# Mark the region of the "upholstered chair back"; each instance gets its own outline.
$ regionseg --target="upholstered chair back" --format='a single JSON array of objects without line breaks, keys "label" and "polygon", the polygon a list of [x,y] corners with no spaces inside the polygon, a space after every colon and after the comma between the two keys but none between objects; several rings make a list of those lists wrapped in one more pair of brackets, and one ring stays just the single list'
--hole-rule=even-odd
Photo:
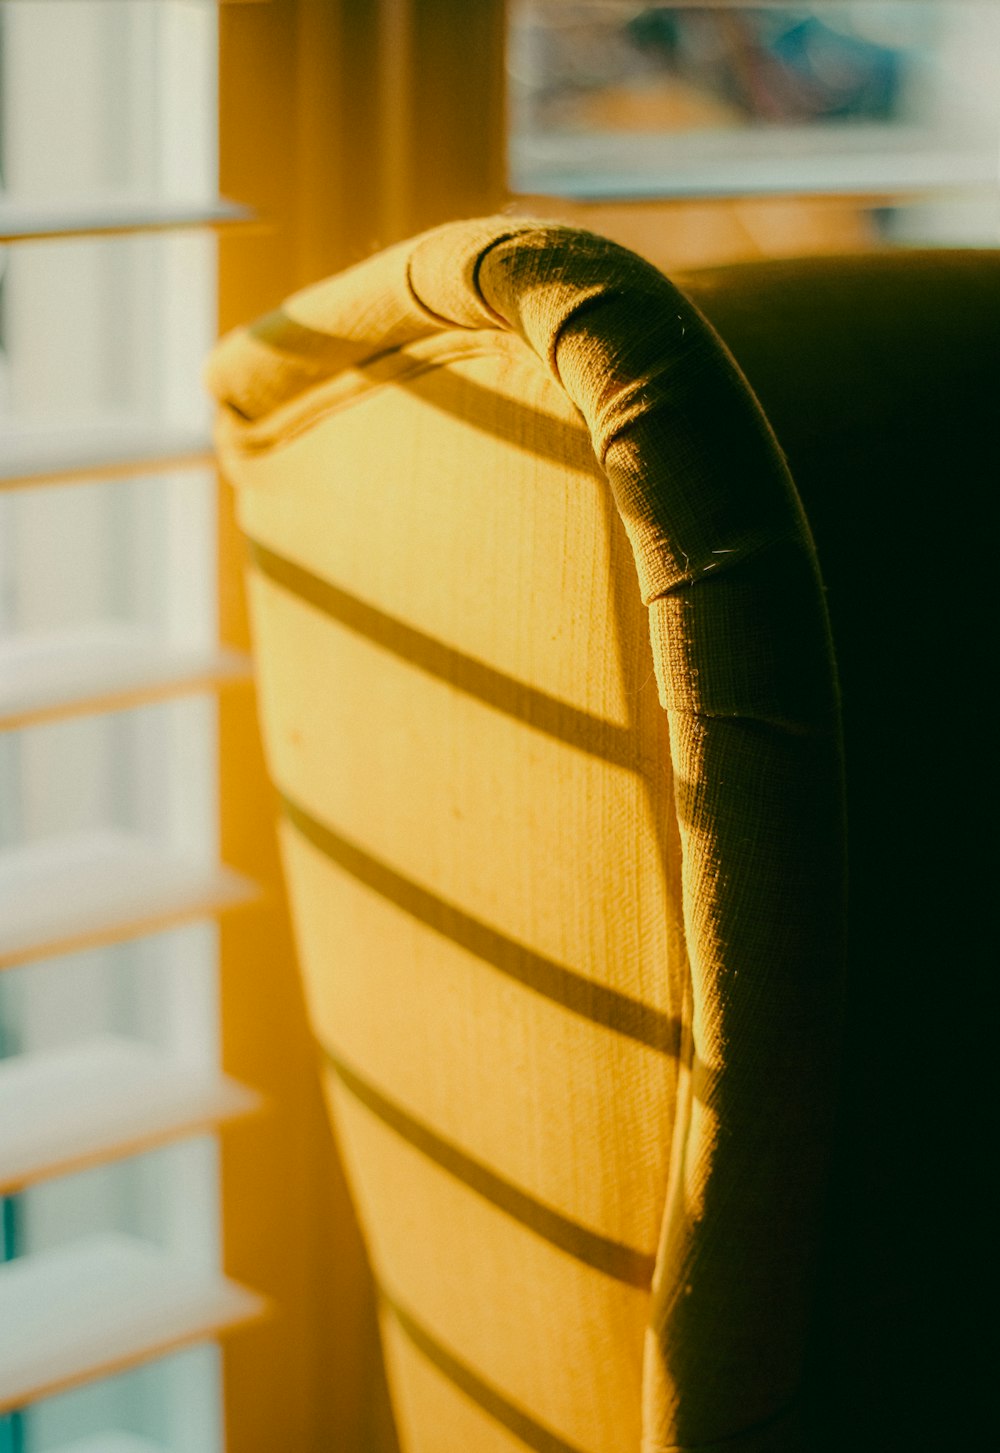
[{"label": "upholstered chair back", "polygon": [[[780,444],[740,369],[691,296],[772,363],[774,395],[787,388],[755,299],[806,296],[809,270],[704,273],[678,289],[638,258],[590,234],[500,218],[442,228],[291,298],[281,310],[222,342],[211,364],[223,465],[240,492],[266,754],[282,805],[281,840],[298,946],[329,1104],[379,1287],[383,1341],[404,1453],[664,1453],[676,1449],[789,1450],[803,1448],[800,1409],[838,1085],[845,958],[843,769],[836,672],[814,542]],[[808,378],[801,436],[823,450],[829,402]]]}]

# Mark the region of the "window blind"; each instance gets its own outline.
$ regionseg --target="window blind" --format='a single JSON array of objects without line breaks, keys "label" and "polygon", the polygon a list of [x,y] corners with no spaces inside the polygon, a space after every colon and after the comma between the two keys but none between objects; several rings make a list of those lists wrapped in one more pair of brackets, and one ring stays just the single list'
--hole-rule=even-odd
[{"label": "window blind", "polygon": [[197,366],[214,334],[214,228],[249,216],[216,192],[216,19],[212,6],[174,0],[53,0],[46,5],[0,3],[0,860],[0,1449],[7,1453],[218,1453],[223,1444],[216,1337],[264,1314],[264,1300],[220,1273],[217,1127],[261,1108],[259,1095],[220,1072],[215,918],[254,899],[256,886],[218,861],[215,695],[250,680],[246,656],[217,646],[213,475]]}]

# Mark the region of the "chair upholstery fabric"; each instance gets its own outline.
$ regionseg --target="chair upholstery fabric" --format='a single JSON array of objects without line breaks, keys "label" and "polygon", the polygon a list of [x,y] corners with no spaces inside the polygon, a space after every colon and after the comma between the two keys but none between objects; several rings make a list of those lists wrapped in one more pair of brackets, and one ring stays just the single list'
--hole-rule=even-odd
[{"label": "chair upholstery fabric", "polygon": [[221,406],[218,441],[247,535],[262,721],[271,772],[283,800],[282,844],[302,964],[333,1115],[379,1285],[391,1386],[405,1453],[729,1449],[776,1453],[801,1447],[797,1405],[832,1122],[845,956],[845,838],[838,700],[829,628],[812,538],[779,445],[733,357],[688,296],[631,253],[584,232],[499,218],[442,227],[304,292],[216,349],[208,381]]}]

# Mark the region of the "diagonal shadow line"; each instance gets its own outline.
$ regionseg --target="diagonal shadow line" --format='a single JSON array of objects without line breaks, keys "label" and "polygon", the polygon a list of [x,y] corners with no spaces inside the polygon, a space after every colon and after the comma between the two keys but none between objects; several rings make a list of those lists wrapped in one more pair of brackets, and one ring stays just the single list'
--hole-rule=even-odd
[{"label": "diagonal shadow line", "polygon": [[[423,405],[461,421],[464,425],[519,448],[531,455],[578,468],[599,469],[589,433],[582,419],[574,425],[544,411],[531,408],[452,370],[450,363],[456,360],[428,360],[428,365],[408,376],[389,378],[385,381],[393,386],[414,391],[429,372],[443,374],[455,383],[457,398],[454,402],[437,391],[422,391],[420,398]],[[475,356],[471,351],[460,356],[460,361]],[[377,378],[377,366],[372,372]]]},{"label": "diagonal shadow line", "polygon": [[422,923],[516,981],[590,1021],[666,1055],[677,1055],[682,1026],[668,1015],[617,990],[595,982],[539,954],[414,882],[316,819],[286,795],[281,796],[286,818],[307,841],[359,882]]},{"label": "diagonal shadow line", "polygon": [[620,1282],[647,1292],[651,1286],[655,1258],[592,1230],[547,1205],[474,1158],[383,1094],[377,1087],[357,1073],[326,1044],[318,1040],[320,1052],[346,1090],[373,1115],[424,1156],[501,1211],[571,1257]]},{"label": "diagonal shadow line", "polygon": [[535,1453],[583,1453],[575,1445],[571,1444],[512,1402],[447,1348],[380,1285],[378,1291],[380,1299],[401,1330],[414,1347],[448,1380],[489,1416],[506,1428]]},{"label": "diagonal shadow line", "polygon": [[435,677],[543,733],[616,766],[636,770],[635,739],[631,731],[561,701],[483,663],[371,605],[254,540],[248,539],[249,554],[254,566],[272,582],[368,640]]},{"label": "diagonal shadow line", "polygon": [[[302,370],[289,394],[276,400],[280,405],[327,382],[346,369],[359,369],[369,376],[372,388],[389,386],[413,391],[429,373],[442,372],[455,378],[461,392],[454,402],[436,395],[421,394],[423,403],[484,433],[561,464],[577,460],[580,467],[595,466],[593,447],[585,422],[571,423],[543,410],[535,409],[466,377],[453,374],[450,365],[456,358],[424,358],[409,353],[405,345],[380,346],[375,340],[348,339],[311,328],[278,309],[249,328],[255,338]],[[475,357],[484,351],[499,354],[499,347],[475,347],[475,334],[457,326],[452,329],[460,346],[459,357]],[[525,358],[540,368],[545,367],[525,344]]]}]

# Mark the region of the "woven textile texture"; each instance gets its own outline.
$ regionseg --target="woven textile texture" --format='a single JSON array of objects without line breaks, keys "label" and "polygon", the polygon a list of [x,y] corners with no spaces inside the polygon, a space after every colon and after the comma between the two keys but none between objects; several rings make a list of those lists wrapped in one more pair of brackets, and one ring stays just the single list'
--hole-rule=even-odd
[{"label": "woven textile texture", "polygon": [[383,1336],[402,1445],[410,1453],[625,1453],[723,1449],[786,1453],[802,1448],[797,1405],[830,1140],[845,955],[843,768],[833,654],[812,538],[780,449],[735,360],[688,297],[637,257],[588,233],[501,218],[442,227],[289,299],[282,310],[222,341],[209,365],[223,466],[241,493],[268,765],[284,802],[282,842],[298,944],[333,1117],[381,1292]]}]

